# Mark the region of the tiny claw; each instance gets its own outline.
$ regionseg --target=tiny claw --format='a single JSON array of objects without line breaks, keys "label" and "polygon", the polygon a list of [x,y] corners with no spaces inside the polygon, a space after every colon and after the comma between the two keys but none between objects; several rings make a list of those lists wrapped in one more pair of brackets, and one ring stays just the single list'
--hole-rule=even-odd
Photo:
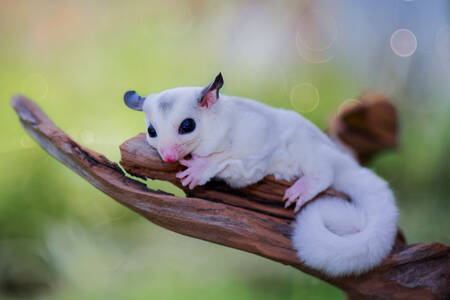
[{"label": "tiny claw", "polygon": [[284,208],[288,208],[292,203],[291,201],[287,201],[284,206]]},{"label": "tiny claw", "polygon": [[189,174],[188,170],[183,170],[185,171],[179,171],[176,175],[177,178],[182,179],[189,175]]},{"label": "tiny claw", "polygon": [[191,182],[190,177],[185,177],[187,178],[183,178],[181,181],[181,182],[183,186],[187,186],[190,182],[190,180]]},{"label": "tiny claw", "polygon": [[302,207],[303,207],[304,203],[304,202],[299,200],[296,204],[296,205],[294,209],[294,213],[295,213],[299,212]]},{"label": "tiny claw", "polygon": [[289,207],[292,204],[296,202],[296,201],[299,197],[299,195],[293,194],[289,196],[289,198],[285,204],[285,208]]},{"label": "tiny claw", "polygon": [[196,179],[194,178],[191,182],[189,186],[190,191],[191,190],[195,188],[198,184],[199,183],[198,179]]}]

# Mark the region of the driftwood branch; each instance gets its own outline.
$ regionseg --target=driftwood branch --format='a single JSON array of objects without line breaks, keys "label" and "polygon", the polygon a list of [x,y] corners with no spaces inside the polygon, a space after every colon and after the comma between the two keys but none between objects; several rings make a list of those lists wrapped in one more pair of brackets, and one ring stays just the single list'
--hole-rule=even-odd
[{"label": "driftwood branch", "polygon": [[[281,196],[290,183],[267,178],[260,183],[240,190],[234,190],[217,181],[191,191],[185,190],[187,198],[176,197],[163,192],[150,190],[142,183],[126,176],[120,167],[103,156],[78,144],[52,123],[36,104],[22,96],[14,96],[11,102],[24,128],[46,151],[107,195],[158,225],[179,233],[252,253],[286,264],[317,277],[342,289],[352,299],[450,299],[450,248],[438,243],[407,245],[399,234],[396,247],[382,265],[368,273],[358,277],[330,278],[305,266],[299,261],[291,244],[290,237],[294,216],[292,212],[282,208]],[[371,100],[345,111],[330,124],[330,135],[338,139],[353,151],[358,158],[365,160],[378,151],[395,145],[395,133],[396,123],[395,110],[386,102],[371,96]],[[131,175],[166,180],[180,186],[174,175],[181,167],[176,164],[163,163],[154,151],[144,143],[144,136],[140,135],[125,142],[121,147],[122,157],[121,164]],[[345,197],[332,189],[324,193]],[[386,120],[378,127],[380,118]]]}]

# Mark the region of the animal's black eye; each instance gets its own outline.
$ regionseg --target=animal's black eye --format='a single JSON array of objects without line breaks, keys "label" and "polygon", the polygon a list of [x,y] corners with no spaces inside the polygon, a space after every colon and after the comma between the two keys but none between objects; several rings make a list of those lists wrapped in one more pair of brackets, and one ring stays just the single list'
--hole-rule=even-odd
[{"label": "animal's black eye", "polygon": [[196,125],[194,120],[192,118],[188,118],[184,120],[183,120],[180,125],[179,128],[179,134],[186,134],[191,132],[195,130]]},{"label": "animal's black eye", "polygon": [[153,138],[157,136],[156,130],[155,129],[152,124],[150,124],[147,131],[148,131],[149,136]]}]

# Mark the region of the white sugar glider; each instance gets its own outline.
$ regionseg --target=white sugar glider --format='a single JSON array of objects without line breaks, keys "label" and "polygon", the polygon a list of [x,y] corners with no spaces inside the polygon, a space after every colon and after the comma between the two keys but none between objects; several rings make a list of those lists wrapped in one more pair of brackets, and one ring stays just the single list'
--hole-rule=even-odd
[{"label": "white sugar glider", "polygon": [[[124,99],[126,105],[132,109],[146,112],[147,142],[158,151],[162,159],[167,162],[178,162],[188,168],[176,174],[184,186],[191,188],[204,184],[213,178],[221,179],[231,186],[237,188],[256,183],[268,175],[273,175],[278,179],[297,181],[285,192],[286,207],[295,203],[296,213],[307,202],[326,189],[331,187],[350,196],[352,203],[333,197],[327,197],[311,203],[297,216],[292,238],[299,257],[306,265],[319,270],[331,276],[356,275],[367,271],[381,263],[391,250],[396,236],[398,214],[393,194],[386,182],[368,169],[360,166],[357,161],[315,126],[296,112],[271,107],[252,100],[219,94],[223,79],[221,73],[206,87],[180,87],[141,97],[134,91],[125,92]],[[190,153],[191,159],[184,159]]]}]

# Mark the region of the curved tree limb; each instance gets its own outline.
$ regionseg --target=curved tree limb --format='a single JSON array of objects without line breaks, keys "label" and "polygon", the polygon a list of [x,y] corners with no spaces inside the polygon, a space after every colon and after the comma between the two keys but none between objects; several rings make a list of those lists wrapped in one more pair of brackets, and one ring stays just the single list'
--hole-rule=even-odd
[{"label": "curved tree limb", "polygon": [[[47,152],[99,189],[117,201],[158,225],[179,233],[256,254],[294,267],[319,278],[342,289],[352,299],[450,299],[450,248],[439,243],[404,245],[398,238],[398,244],[382,265],[368,273],[358,277],[330,278],[319,272],[308,268],[299,261],[290,241],[290,234],[294,218],[292,212],[282,209],[281,196],[289,183],[267,178],[260,183],[241,190],[234,190],[221,183],[214,183],[186,192],[189,197],[181,198],[162,192],[150,190],[143,184],[126,176],[120,167],[103,156],[78,144],[52,123],[36,104],[22,96],[13,96],[12,105],[16,111],[23,127]],[[331,126],[331,135],[337,137],[359,156],[357,143],[364,144],[362,137],[379,138],[381,142],[366,143],[365,153],[374,152],[388,146],[384,141],[395,133],[395,115],[384,109],[383,117],[394,122],[394,132],[389,126],[374,132],[374,121],[368,121],[367,116],[373,114],[373,106],[387,108],[386,103],[377,102],[345,111]],[[125,142],[121,147],[123,167],[131,174],[139,176],[167,180],[179,186],[174,174],[181,166],[163,163],[152,149],[143,144],[143,137],[139,136]],[[362,112],[366,117],[359,116],[358,121],[350,125],[344,121],[345,117],[352,120]],[[328,190],[328,194],[341,195],[334,191]],[[347,133],[340,131],[345,124]],[[356,127],[357,134],[349,134]],[[341,138],[342,134],[348,139]]]}]

